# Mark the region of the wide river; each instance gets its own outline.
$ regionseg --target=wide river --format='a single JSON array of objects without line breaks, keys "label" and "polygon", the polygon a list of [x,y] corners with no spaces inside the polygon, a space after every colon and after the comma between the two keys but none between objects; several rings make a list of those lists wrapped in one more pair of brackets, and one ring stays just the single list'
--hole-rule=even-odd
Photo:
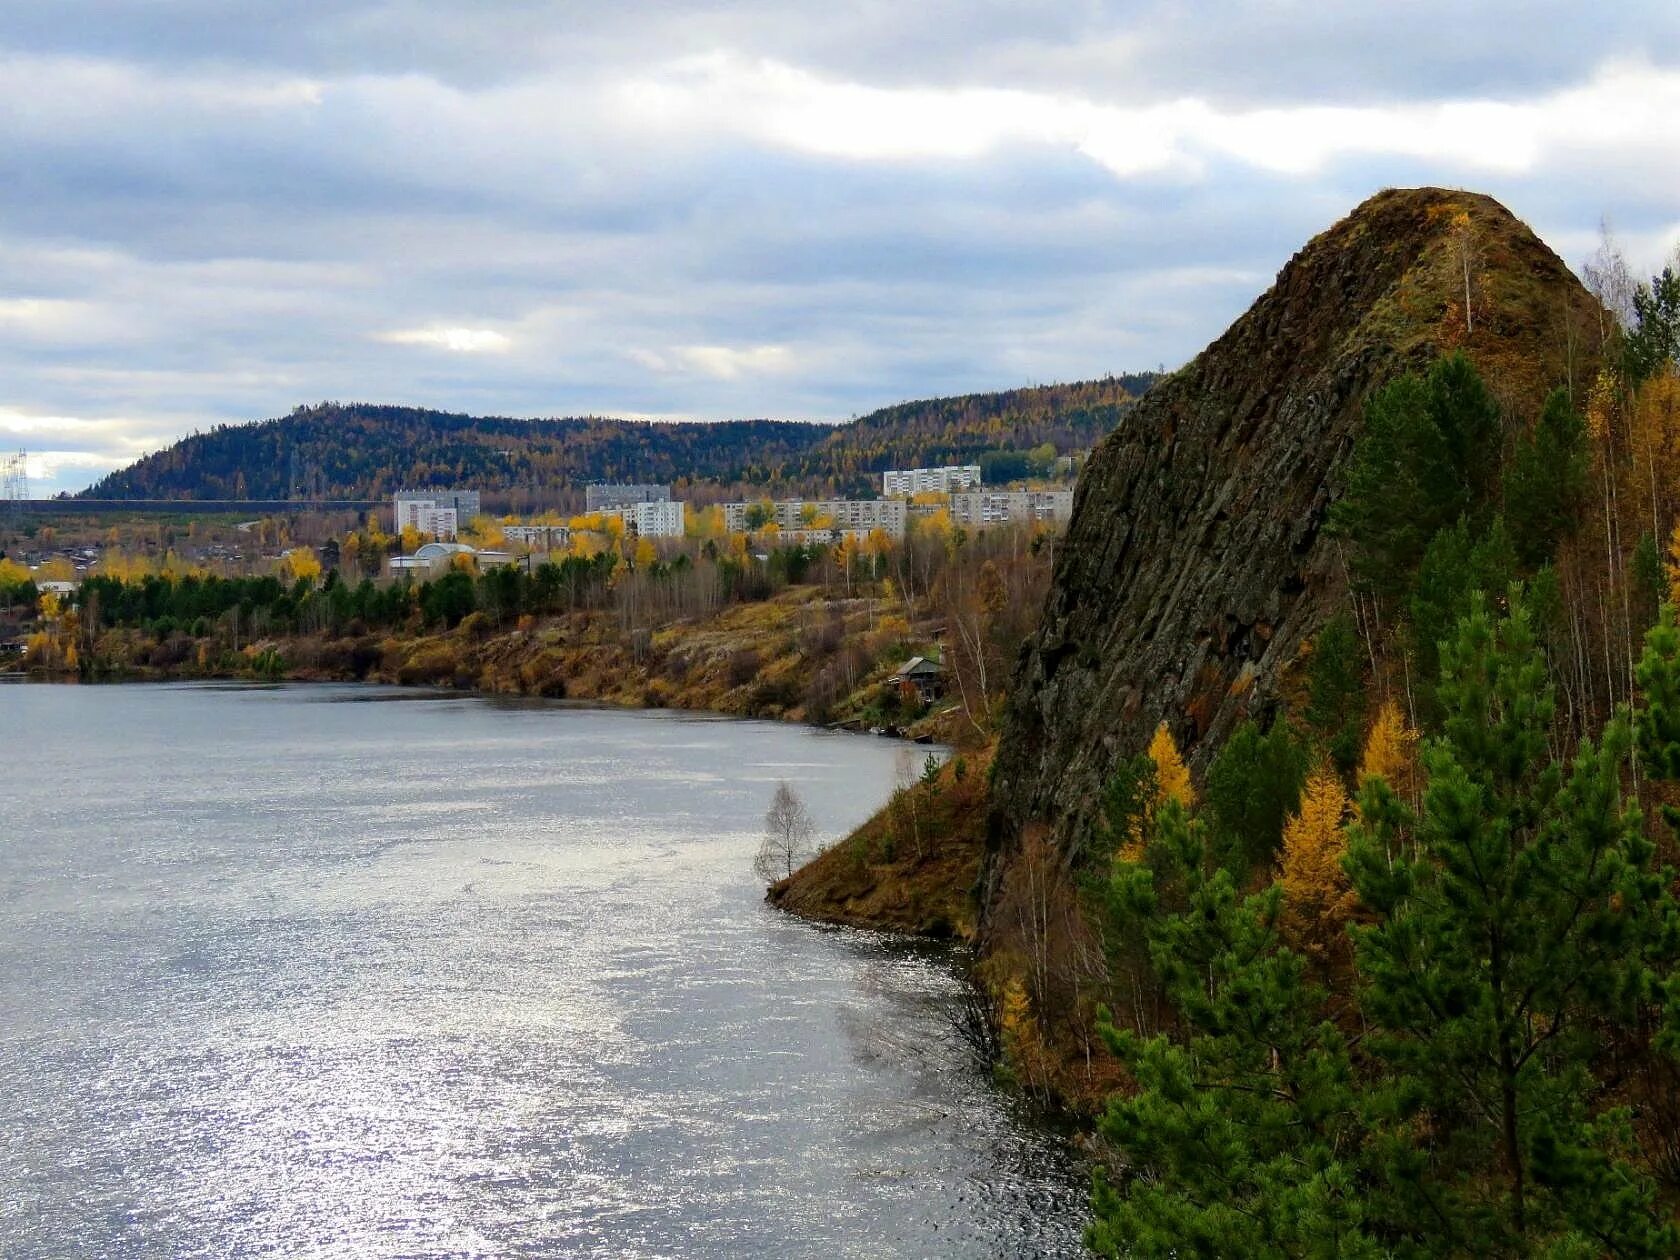
[{"label": "wide river", "polygon": [[248,1256],[885,1257],[1078,1255],[1086,1175],[1069,1150],[995,1089],[957,1030],[962,989],[948,954],[871,934],[814,927],[766,908],[750,868],[765,810],[781,778],[804,796],[825,839],[843,834],[890,793],[899,745],[782,725],[353,687],[0,686],[0,1176],[0,1255],[7,1257]]}]

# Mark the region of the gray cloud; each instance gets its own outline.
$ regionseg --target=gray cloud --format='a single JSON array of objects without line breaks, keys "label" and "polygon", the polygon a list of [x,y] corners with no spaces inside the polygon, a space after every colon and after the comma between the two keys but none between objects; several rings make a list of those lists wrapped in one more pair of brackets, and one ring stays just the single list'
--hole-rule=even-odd
[{"label": "gray cloud", "polygon": [[841,417],[901,399],[1181,362],[1241,311],[1301,242],[1380,186],[1426,181],[1475,185],[1502,197],[1572,261],[1588,251],[1601,214],[1609,213],[1639,266],[1654,266],[1680,236],[1680,191],[1660,174],[1680,158],[1680,11],[1655,2],[1588,14],[1565,5],[1409,6],[889,4],[570,6],[309,0],[247,5],[63,0],[0,14],[0,440],[54,453],[49,489],[70,487],[198,426],[269,416],[318,398],[389,400],[501,413]]}]

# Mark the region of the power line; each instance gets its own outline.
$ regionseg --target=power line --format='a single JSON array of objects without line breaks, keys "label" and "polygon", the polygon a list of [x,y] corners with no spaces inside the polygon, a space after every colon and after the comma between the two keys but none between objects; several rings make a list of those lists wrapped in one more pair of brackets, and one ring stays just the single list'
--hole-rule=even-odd
[{"label": "power line", "polygon": [[20,449],[16,454],[0,458],[0,511],[8,527],[15,529],[20,524],[29,495],[27,467],[27,452]]}]

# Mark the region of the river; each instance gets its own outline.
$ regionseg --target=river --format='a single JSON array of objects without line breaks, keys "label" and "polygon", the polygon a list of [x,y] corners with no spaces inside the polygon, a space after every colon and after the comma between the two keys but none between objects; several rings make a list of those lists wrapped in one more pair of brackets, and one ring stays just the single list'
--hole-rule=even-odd
[{"label": "river", "polygon": [[780,778],[804,796],[824,837],[836,838],[886,799],[900,748],[889,741],[774,724],[349,686],[0,686],[0,735],[9,754],[0,793],[0,1252],[9,1257],[129,1256],[962,1257],[1079,1255],[1087,1180],[1073,1153],[993,1085],[957,1030],[962,988],[949,953],[873,934],[813,927],[766,908],[750,868],[764,812]]}]

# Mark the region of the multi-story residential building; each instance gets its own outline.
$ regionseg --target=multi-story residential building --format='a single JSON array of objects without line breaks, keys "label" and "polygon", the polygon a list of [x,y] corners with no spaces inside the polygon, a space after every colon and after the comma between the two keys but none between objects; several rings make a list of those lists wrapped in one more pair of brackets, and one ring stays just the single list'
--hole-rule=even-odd
[{"label": "multi-story residential building", "polygon": [[532,524],[512,524],[501,527],[505,542],[544,551],[562,550],[570,546],[571,538],[570,526],[563,525]]},{"label": "multi-story residential building", "polygon": [[997,524],[1029,522],[1066,522],[1071,518],[1073,494],[1071,490],[1043,491],[972,491],[952,494],[951,499],[951,513],[954,524],[974,528],[983,528]]},{"label": "multi-story residential building", "polygon": [[671,498],[670,485],[619,483],[594,483],[586,486],[586,510],[590,513],[629,506],[636,504],[669,502]]},{"label": "multi-story residential building", "polygon": [[441,540],[455,540],[459,529],[459,518],[456,509],[437,507],[427,502],[410,500],[400,505],[396,521],[398,534],[411,525],[421,534]]},{"label": "multi-story residential building", "polygon": [[[780,500],[769,505],[772,522],[782,531],[843,531],[860,530],[866,533],[878,529],[896,539],[904,537],[907,502],[899,497],[868,500]],[[748,519],[757,505],[743,502],[723,504],[725,526],[732,533],[753,532]]]},{"label": "multi-story residential building", "polygon": [[883,495],[888,496],[907,496],[929,492],[949,494],[979,486],[981,482],[981,468],[978,464],[902,470],[890,470],[883,472]]},{"label": "multi-story residential building", "polygon": [[455,538],[461,525],[467,523],[480,514],[480,493],[472,490],[439,489],[434,490],[398,492],[394,497],[394,528],[399,535],[407,525],[412,525],[422,533],[446,540]]},{"label": "multi-story residential building", "polygon": [[864,543],[873,531],[867,529],[823,528],[800,528],[788,530],[778,530],[777,541],[784,545],[827,545],[836,544],[848,538],[857,543]]},{"label": "multi-story residential building", "polygon": [[656,500],[629,503],[615,508],[603,509],[599,514],[617,516],[624,520],[627,532],[639,537],[682,537],[685,532],[685,504],[681,501]]}]

